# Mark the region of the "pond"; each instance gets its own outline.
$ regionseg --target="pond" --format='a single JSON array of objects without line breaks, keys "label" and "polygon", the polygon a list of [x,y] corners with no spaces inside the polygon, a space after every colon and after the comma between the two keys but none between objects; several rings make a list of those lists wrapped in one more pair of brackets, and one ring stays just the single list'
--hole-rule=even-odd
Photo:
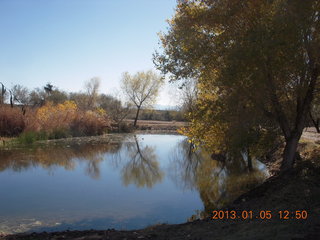
[{"label": "pond", "polygon": [[203,152],[193,150],[185,137],[177,135],[140,135],[124,135],[123,140],[112,144],[89,144],[43,147],[37,147],[25,149],[5,150],[0,150],[0,233],[13,233],[29,231],[48,231],[98,229],[130,229],[141,228],[160,223],[181,223],[201,216],[215,208],[223,206],[233,200],[242,193],[262,182],[267,176],[267,171],[264,165],[254,160],[254,171],[248,172],[244,161],[229,162],[225,163],[213,160]]}]

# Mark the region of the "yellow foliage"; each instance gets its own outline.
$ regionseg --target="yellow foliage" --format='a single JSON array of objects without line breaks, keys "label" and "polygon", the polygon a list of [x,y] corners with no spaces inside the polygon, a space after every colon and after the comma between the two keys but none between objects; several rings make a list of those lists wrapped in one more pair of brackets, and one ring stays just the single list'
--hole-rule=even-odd
[{"label": "yellow foliage", "polygon": [[39,108],[33,112],[28,113],[26,120],[26,131],[44,131],[50,136],[54,138],[57,134],[60,136],[75,136],[96,135],[104,133],[106,129],[110,126],[110,121],[106,113],[103,109],[99,108],[92,111],[84,111],[78,108],[77,104],[72,101],[66,101],[63,103],[55,105],[49,101],[43,106]]},{"label": "yellow foliage", "polygon": [[106,111],[102,108],[98,108],[94,111],[100,116],[102,116],[106,115]]},{"label": "yellow foliage", "polygon": [[53,103],[49,102],[45,105],[39,108],[36,113],[36,118],[38,122],[40,125],[40,130],[45,130],[63,128],[67,128],[74,119],[76,115],[77,111],[77,105],[72,101],[65,101],[65,102],[61,104],[53,105]]}]

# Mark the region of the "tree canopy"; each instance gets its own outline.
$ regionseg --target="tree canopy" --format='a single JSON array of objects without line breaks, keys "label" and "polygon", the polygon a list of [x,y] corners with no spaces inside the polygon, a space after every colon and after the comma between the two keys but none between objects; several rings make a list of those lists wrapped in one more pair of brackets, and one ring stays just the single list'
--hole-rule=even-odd
[{"label": "tree canopy", "polygon": [[137,121],[139,114],[139,112],[142,106],[151,105],[155,101],[160,89],[164,82],[163,78],[150,70],[145,72],[138,72],[134,75],[130,75],[127,71],[123,74],[121,82],[121,87],[123,92],[130,102],[136,106],[137,108],[136,116],[134,122],[134,126],[136,126]]},{"label": "tree canopy", "polygon": [[316,0],[305,1],[301,0],[249,0],[245,1],[237,0],[179,0],[175,16],[169,21],[170,27],[167,33],[160,35],[163,46],[163,52],[154,54],[154,61],[157,67],[164,73],[170,73],[172,81],[193,77],[198,79],[198,92],[197,109],[189,115],[192,123],[187,133],[196,142],[203,144],[213,151],[243,150],[257,155],[261,154],[261,149],[268,149],[270,143],[282,136],[285,141],[282,166],[283,170],[290,169],[297,157],[297,146],[309,114],[311,104],[319,84],[320,60],[320,1]]}]

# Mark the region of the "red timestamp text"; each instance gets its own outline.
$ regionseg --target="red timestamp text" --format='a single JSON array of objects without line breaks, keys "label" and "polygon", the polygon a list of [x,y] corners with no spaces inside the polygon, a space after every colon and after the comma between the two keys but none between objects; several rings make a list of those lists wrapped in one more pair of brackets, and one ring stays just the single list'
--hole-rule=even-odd
[{"label": "red timestamp text", "polygon": [[278,219],[287,220],[292,219],[303,220],[307,219],[309,213],[305,210],[294,210],[296,211],[282,210],[278,211],[264,210],[257,211],[247,210],[238,211],[234,210],[215,210],[213,211],[212,212],[212,219],[214,220],[218,220],[229,219],[233,220],[240,219],[238,220],[257,219],[268,220],[276,218]]}]

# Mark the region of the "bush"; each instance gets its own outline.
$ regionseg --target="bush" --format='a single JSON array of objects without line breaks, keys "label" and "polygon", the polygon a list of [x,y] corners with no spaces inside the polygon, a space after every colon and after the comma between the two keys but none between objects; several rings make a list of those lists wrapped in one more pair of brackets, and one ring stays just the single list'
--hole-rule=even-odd
[{"label": "bush", "polygon": [[88,111],[88,112],[83,113],[76,116],[72,122],[70,128],[71,134],[74,136],[87,136],[100,135],[106,132],[106,130],[111,127],[110,126],[109,121],[105,119],[100,115],[97,113]]},{"label": "bush", "polygon": [[45,131],[47,134],[49,139],[53,139],[64,138],[71,136],[80,136],[99,135],[104,133],[110,126],[110,121],[107,117],[105,111],[101,109],[97,109],[94,111],[85,111],[79,110],[76,104],[72,101],[67,101],[63,103],[55,105],[49,102],[45,105],[36,110],[33,114],[28,114],[27,120],[27,131]]},{"label": "bush", "polygon": [[17,136],[22,133],[25,128],[25,124],[21,110],[18,108],[12,108],[8,106],[0,106],[0,136],[6,136],[8,137]]},{"label": "bush", "polygon": [[76,116],[78,113],[77,105],[74,102],[70,101],[65,101],[64,103],[60,104],[54,105],[50,102],[49,102],[45,105],[39,108],[36,113],[36,121],[38,124],[38,126],[36,126],[42,130],[52,133],[50,132],[60,131],[63,129],[68,129],[73,120]]},{"label": "bush", "polygon": [[119,132],[128,133],[132,132],[133,130],[133,125],[130,125],[126,123],[122,122],[121,124],[120,122],[119,128]]},{"label": "bush", "polygon": [[36,133],[34,132],[25,132],[21,134],[18,139],[18,142],[22,144],[31,144],[37,140],[36,137]]},{"label": "bush", "polygon": [[53,129],[49,134],[48,138],[51,139],[55,139],[66,138],[70,136],[70,134],[68,130],[60,128],[55,128],[57,129]]},{"label": "bush", "polygon": [[23,133],[18,137],[18,142],[22,144],[31,144],[35,142],[36,141],[40,140],[44,140],[48,139],[48,135],[47,133],[43,131],[37,132],[32,131],[28,131]]}]

